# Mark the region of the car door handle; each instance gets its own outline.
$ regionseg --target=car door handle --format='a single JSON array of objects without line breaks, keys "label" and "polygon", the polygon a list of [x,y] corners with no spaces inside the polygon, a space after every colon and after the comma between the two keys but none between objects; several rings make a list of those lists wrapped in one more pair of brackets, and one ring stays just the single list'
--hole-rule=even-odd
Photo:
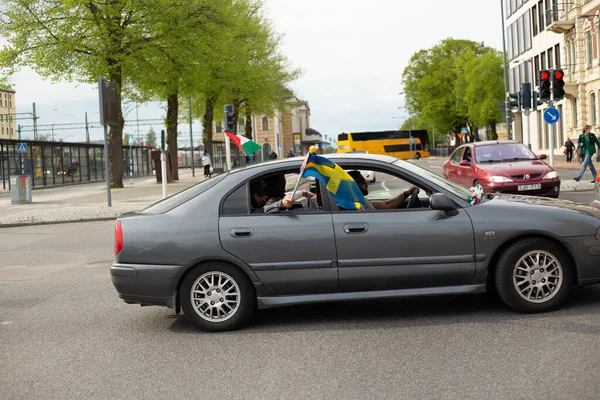
[{"label": "car door handle", "polygon": [[235,229],[231,229],[230,233],[232,237],[249,237],[253,235],[254,233],[254,229],[250,228],[233,228]]},{"label": "car door handle", "polygon": [[348,224],[344,226],[344,232],[348,234],[354,234],[363,233],[367,231],[368,229],[368,225],[363,223],[364,224]]}]

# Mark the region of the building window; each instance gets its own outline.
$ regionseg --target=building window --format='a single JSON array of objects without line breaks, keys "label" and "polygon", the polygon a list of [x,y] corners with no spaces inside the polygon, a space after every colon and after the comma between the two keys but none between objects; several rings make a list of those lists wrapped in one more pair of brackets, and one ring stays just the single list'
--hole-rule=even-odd
[{"label": "building window", "polygon": [[538,84],[539,86],[539,79],[538,72],[540,69],[539,60],[539,56],[535,56],[534,59],[534,78],[536,87]]},{"label": "building window", "polygon": [[531,28],[530,17],[529,13],[525,13],[524,16],[524,34],[525,46],[525,50],[527,50],[531,49],[532,45],[532,37]]},{"label": "building window", "polygon": [[525,44],[525,38],[523,24],[523,16],[521,16],[517,21],[518,39],[519,55],[525,52],[526,49]]},{"label": "building window", "polygon": [[540,55],[541,67],[542,70],[546,69],[546,52],[542,52]]},{"label": "building window", "polygon": [[264,131],[268,131],[269,129],[269,123],[268,116],[267,118],[266,116],[262,118],[262,130]]},{"label": "building window", "polygon": [[513,51],[513,46],[512,29],[512,25],[506,29],[507,43],[507,54],[508,60],[512,60],[514,58]]},{"label": "building window", "polygon": [[555,66],[553,65],[554,61],[553,48],[549,48],[547,51],[548,68],[552,68]]},{"label": "building window", "polygon": [[218,133],[222,133],[222,130],[221,121],[217,121],[216,123],[215,121],[215,128],[216,126],[215,132]]},{"label": "building window", "polygon": [[238,132],[244,132],[245,126],[245,119],[243,118],[239,118],[238,121]]},{"label": "building window", "polygon": [[596,95],[595,93],[591,93],[590,97],[591,119],[592,124],[594,124],[595,125],[597,120],[596,101]]},{"label": "building window", "polygon": [[593,57],[593,51],[592,36],[590,31],[589,30],[586,34],[587,52],[587,63],[588,67],[592,67]]},{"label": "building window", "polygon": [[531,9],[531,17],[533,32],[533,36],[536,36],[538,33],[538,22],[537,9],[537,5],[534,5]]},{"label": "building window", "polygon": [[572,106],[573,108],[573,124],[572,126],[573,128],[577,128],[578,124],[578,120],[577,105],[577,99],[574,99],[573,102]]},{"label": "building window", "polygon": [[538,14],[539,28],[539,32],[541,32],[545,29],[544,20],[544,9],[543,0],[540,0],[538,4]]},{"label": "building window", "polygon": [[560,68],[561,64],[560,49],[560,44],[556,44],[554,49],[555,63],[555,67]]}]

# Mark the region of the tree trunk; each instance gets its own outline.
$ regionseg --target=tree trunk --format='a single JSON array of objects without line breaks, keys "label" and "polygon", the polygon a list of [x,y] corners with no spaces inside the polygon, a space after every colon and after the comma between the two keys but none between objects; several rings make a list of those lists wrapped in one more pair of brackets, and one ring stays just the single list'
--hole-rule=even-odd
[{"label": "tree trunk", "polygon": [[497,140],[498,138],[497,132],[496,129],[496,123],[491,123],[488,128],[488,139],[491,140]]},{"label": "tree trunk", "polygon": [[112,188],[123,188],[123,134],[124,120],[122,112],[121,96],[122,80],[121,67],[116,67],[113,73],[110,74],[110,80],[116,84],[118,99],[117,105],[118,123],[116,124],[111,124],[108,134],[109,154],[110,184]]},{"label": "tree trunk", "polygon": [[213,130],[212,125],[214,118],[214,109],[217,97],[218,96],[213,95],[209,95],[206,100],[204,116],[203,117],[203,142],[205,151],[208,151],[209,154],[214,157],[212,153],[213,145]]},{"label": "tree trunk", "polygon": [[168,152],[170,155],[173,168],[173,180],[179,180],[178,175],[177,143],[178,111],[178,94],[175,93],[168,96],[167,103],[167,118],[166,122],[167,128],[168,148]]},{"label": "tree trunk", "polygon": [[245,135],[248,139],[253,140],[253,130],[251,114],[252,114],[251,108],[247,106],[246,109],[245,130]]}]

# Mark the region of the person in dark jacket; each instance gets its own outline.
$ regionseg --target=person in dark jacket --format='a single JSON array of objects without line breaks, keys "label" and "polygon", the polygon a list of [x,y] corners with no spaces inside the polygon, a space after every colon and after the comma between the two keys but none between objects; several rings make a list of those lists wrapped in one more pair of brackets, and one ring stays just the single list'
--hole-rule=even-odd
[{"label": "person in dark jacket", "polygon": [[570,138],[568,138],[564,145],[566,150],[565,151],[566,156],[566,160],[568,163],[572,162],[572,158],[575,147],[574,143],[572,142]]},{"label": "person in dark jacket", "polygon": [[582,154],[584,158],[581,169],[579,173],[574,179],[575,181],[579,181],[583,176],[588,167],[592,173],[593,177],[592,183],[596,182],[597,172],[592,162],[593,156],[596,152],[596,146],[600,146],[600,142],[594,133],[591,132],[591,125],[586,125],[582,133],[579,137],[578,141],[578,145],[582,150]]}]

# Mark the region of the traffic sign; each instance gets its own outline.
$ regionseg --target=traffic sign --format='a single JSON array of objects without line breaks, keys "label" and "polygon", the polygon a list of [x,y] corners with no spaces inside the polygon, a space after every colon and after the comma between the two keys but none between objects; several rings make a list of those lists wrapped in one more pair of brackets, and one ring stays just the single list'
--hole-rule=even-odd
[{"label": "traffic sign", "polygon": [[26,154],[27,152],[27,143],[18,143],[17,146],[17,152],[21,154]]},{"label": "traffic sign", "polygon": [[555,108],[553,107],[549,107],[551,108],[547,108],[544,112],[544,119],[547,123],[551,124],[555,124],[559,121],[560,117],[559,111]]},{"label": "traffic sign", "polygon": [[462,127],[461,129],[461,133],[464,134],[468,134],[468,129],[466,127]]}]

